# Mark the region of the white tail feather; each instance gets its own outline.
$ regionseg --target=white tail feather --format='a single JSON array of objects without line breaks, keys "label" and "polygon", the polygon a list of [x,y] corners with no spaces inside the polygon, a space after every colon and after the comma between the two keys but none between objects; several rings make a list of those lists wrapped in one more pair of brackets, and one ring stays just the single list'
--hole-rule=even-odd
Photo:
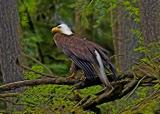
[{"label": "white tail feather", "polygon": [[99,72],[98,70],[98,75],[100,79],[105,86],[111,87],[111,85],[105,73],[105,71],[103,63],[100,55],[97,50],[95,50],[96,58],[98,62],[99,66],[98,68]]}]

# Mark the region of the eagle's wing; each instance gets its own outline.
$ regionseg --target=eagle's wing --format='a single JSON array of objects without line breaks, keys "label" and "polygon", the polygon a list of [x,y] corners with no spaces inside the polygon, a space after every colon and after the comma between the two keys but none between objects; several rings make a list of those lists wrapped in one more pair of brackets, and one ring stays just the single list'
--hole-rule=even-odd
[{"label": "eagle's wing", "polygon": [[[94,56],[91,50],[90,51],[91,47],[88,46],[91,44],[87,44],[89,43],[85,40],[78,38],[72,38],[72,41],[71,42],[67,42],[66,40],[64,47],[63,45],[63,49],[65,49],[71,52],[70,54],[72,54],[76,56],[77,58],[90,62],[94,62]],[[65,53],[67,52],[65,51],[64,51]]]},{"label": "eagle's wing", "polygon": [[76,56],[79,54],[73,52],[72,49],[73,48],[69,48],[66,46],[67,47],[63,47],[63,50],[66,55],[69,56],[70,59],[79,67],[83,70],[86,78],[89,79],[94,79],[96,74],[95,71],[94,67],[93,66],[89,61],[85,60],[85,58],[80,58],[80,56]]},{"label": "eagle's wing", "polygon": [[[114,67],[110,61],[107,55],[110,53],[105,49],[98,45],[90,41],[82,39],[76,38],[72,38],[72,42],[69,42],[71,43],[67,45],[67,44],[66,42],[66,47],[63,49],[66,49],[70,51],[70,54],[68,55],[72,55],[71,59],[76,63],[77,62],[81,62],[77,64],[78,66],[81,65],[81,70],[82,69],[86,72],[88,72],[86,73],[91,75],[89,76],[95,75],[95,71],[94,74],[93,73],[94,69],[93,64],[98,64],[96,58],[95,59],[96,54],[95,56],[95,51],[96,49],[99,53],[102,59],[104,65],[113,73],[114,77],[112,77],[115,81],[117,78],[116,71]],[[82,64],[84,65],[82,67],[81,63]],[[88,70],[86,71],[85,71],[86,69]],[[88,69],[86,68],[90,68]]]}]

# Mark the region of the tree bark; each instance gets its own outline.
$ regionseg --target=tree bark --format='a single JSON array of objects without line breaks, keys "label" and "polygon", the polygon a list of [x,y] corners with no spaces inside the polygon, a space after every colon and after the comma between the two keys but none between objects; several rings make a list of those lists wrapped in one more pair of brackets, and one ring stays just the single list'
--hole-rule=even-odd
[{"label": "tree bark", "polygon": [[125,7],[123,6],[118,6],[117,9],[113,10],[112,14],[112,24],[113,42],[114,46],[115,54],[116,65],[120,72],[127,73],[127,70],[133,65],[136,60],[136,59],[140,57],[140,55],[133,50],[137,47],[137,39],[133,32],[132,31],[133,29],[137,29],[139,28],[138,24],[136,24],[133,20],[133,18],[129,16],[129,12],[125,10]]},{"label": "tree bark", "polygon": [[[156,42],[160,41],[160,1],[154,0],[141,0],[137,2],[137,4],[140,10],[140,21],[139,23],[135,23],[132,14],[130,17],[130,13],[133,13],[126,10],[128,9],[124,6],[123,5],[123,1],[121,2],[122,4],[118,5],[118,7],[114,10],[112,14],[112,19],[117,19],[112,21],[113,23],[114,21],[112,29],[114,40],[115,56],[116,60],[116,64],[118,68],[121,72],[126,73],[127,70],[134,65],[134,63],[138,61],[140,58],[144,57],[144,54],[137,52],[134,51],[134,50],[138,45],[139,47],[137,40],[138,41],[139,40],[132,30],[138,30],[142,35],[143,40],[141,42],[146,45],[144,45],[145,46],[148,47],[150,43]],[[153,53],[159,49],[153,49],[155,50],[150,49]],[[140,45],[141,46],[143,46],[143,45]],[[144,39],[144,43],[143,41]]]},{"label": "tree bark", "polygon": [[81,9],[82,5],[87,1],[83,0],[77,0],[75,4],[76,4],[75,11],[75,33],[79,35],[80,36],[85,35],[85,30],[83,26],[82,27],[81,18]]},{"label": "tree bark", "polygon": [[[2,79],[3,83],[9,83],[17,81],[23,80],[22,74],[22,70],[17,64],[17,62],[20,62],[20,46],[19,42],[20,32],[20,28],[18,14],[16,3],[16,0],[0,0],[0,63],[2,75]],[[20,106],[15,106],[10,103],[7,103],[6,107],[8,111],[13,109],[16,108],[17,110],[21,110],[23,108]],[[13,102],[17,100],[15,99],[9,98],[6,100],[12,100]],[[11,92],[19,91],[23,90],[21,88],[13,91]]]},{"label": "tree bark", "polygon": [[141,27],[144,40],[146,47],[149,43],[153,42],[160,41],[160,1],[158,0],[141,0],[140,3],[140,11],[141,19],[140,17],[141,21]]},{"label": "tree bark", "polygon": [[16,63],[20,61],[20,47],[19,42],[20,32],[20,28],[18,14],[16,3],[16,0],[0,0],[0,62],[2,74],[3,80],[4,83],[8,83],[18,81],[23,79],[22,76],[22,71],[21,69]]}]

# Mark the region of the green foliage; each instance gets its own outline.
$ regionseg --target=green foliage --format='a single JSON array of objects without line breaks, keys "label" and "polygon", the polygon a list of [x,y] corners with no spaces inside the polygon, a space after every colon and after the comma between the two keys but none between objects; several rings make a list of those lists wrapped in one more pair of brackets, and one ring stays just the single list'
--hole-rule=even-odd
[{"label": "green foliage", "polygon": [[112,50],[113,47],[112,42],[112,37],[111,33],[112,33],[110,17],[110,13],[112,9],[116,7],[116,3],[118,3],[114,0],[93,0],[89,1],[83,0],[79,0],[80,2],[75,6],[80,7],[80,20],[82,28],[86,30],[86,32],[85,32],[90,40],[94,41],[107,48],[111,50]]},{"label": "green foliage", "polygon": [[159,59],[160,55],[159,51],[160,53],[160,43],[158,42],[154,42],[147,45],[148,46],[144,45],[140,46],[135,49],[135,51],[136,51],[144,55],[139,61],[140,62],[135,63],[137,64],[133,66],[132,69],[134,73],[138,76],[142,76],[147,75],[153,76],[158,79],[160,79],[160,64]]},{"label": "green foliage", "polygon": [[[34,73],[34,72],[31,71],[27,72],[29,71],[25,72],[24,73],[25,78],[30,80],[39,78],[40,77],[42,76],[39,74]],[[32,67],[32,70],[43,73],[44,70],[42,66],[36,65]]]},{"label": "green foliage", "polygon": [[137,1],[138,3],[138,0],[131,0],[133,1],[129,0],[124,0],[123,3],[125,10],[129,12],[129,16],[133,18],[134,22],[139,23],[140,23],[140,10],[138,6],[137,3],[138,5]]},{"label": "green foliage", "polygon": [[[92,112],[88,112],[84,111],[79,107],[73,107],[78,103],[76,100],[76,96],[77,94],[81,97],[83,98],[89,95],[90,95],[95,98],[94,94],[95,94],[101,90],[102,90],[102,86],[96,86],[83,89],[79,91],[76,91],[72,92],[72,86],[48,85],[40,85],[42,86],[31,87],[25,90],[18,98],[19,99],[17,104],[21,104],[24,105],[24,111],[16,112],[14,113],[20,113],[18,114],[25,113],[30,113],[37,114],[37,113],[41,114],[46,113],[50,114],[51,113],[55,113],[60,114],[58,113],[63,113],[67,114],[72,112],[80,114],[82,113],[87,114],[92,114]],[[120,100],[108,103],[103,104],[99,106],[102,112],[102,114],[106,114],[106,112],[109,114],[116,114],[120,112],[122,112],[122,114],[126,114],[128,113],[132,114],[139,113],[147,113],[147,112],[152,114],[154,111],[158,109],[159,100],[156,99],[158,98],[153,98],[153,100],[145,100],[152,92],[153,91],[159,90],[160,87],[158,83],[155,87],[151,88],[150,87],[146,88],[138,88],[135,92],[130,98],[126,100],[126,96]],[[35,74],[32,72],[25,73],[25,74],[28,79],[34,79],[39,77],[39,75]],[[43,72],[43,68],[40,66],[35,66],[31,69],[41,72]],[[138,107],[136,107],[143,101],[145,101],[142,106]],[[135,112],[134,107],[138,108]]]},{"label": "green foliage", "polygon": [[84,89],[80,91],[82,95],[82,97],[84,97],[88,95],[93,95],[97,93],[101,90],[104,89],[100,86],[92,86],[94,87],[84,88]]},{"label": "green foliage", "polygon": [[[157,91],[157,94],[152,94],[156,92],[155,91],[153,92],[150,91],[156,90],[155,87],[154,88],[150,88],[146,89],[147,88],[143,89],[145,88],[141,88],[138,90],[142,90],[140,95],[139,92],[141,91],[135,92],[138,93],[139,96],[142,96],[142,98],[138,99],[133,102],[135,103],[125,109],[122,114],[129,114],[127,113],[134,114],[140,113],[149,114],[155,114],[155,111],[159,109],[160,107],[159,108],[160,104],[160,101],[159,103],[160,98]],[[147,96],[149,92],[149,94],[151,95]]]},{"label": "green foliage", "polygon": [[121,99],[117,101],[111,102],[106,104],[106,103],[101,105],[100,107],[101,107],[102,114],[120,114],[118,113],[125,114],[136,114],[140,113],[145,114],[154,114],[154,112],[160,108],[159,106],[160,102],[159,101],[160,97],[159,97],[157,92],[157,95],[150,96],[154,93],[151,93],[156,90],[155,87],[151,88],[147,87],[149,88],[138,88],[134,94],[129,98],[124,97]]},{"label": "green foliage", "polygon": [[63,75],[63,76],[67,74],[68,72],[68,66],[64,64],[51,64],[53,65],[48,65],[49,68],[52,69],[53,72],[58,75]]},{"label": "green foliage", "polygon": [[[76,99],[76,94],[78,94],[82,97],[89,96],[87,95],[92,95],[100,91],[101,87],[99,86],[98,86],[87,88],[78,92],[79,91],[75,92],[77,91],[72,92],[72,88],[71,86],[49,85],[40,85],[42,86],[31,87],[27,89],[21,94],[18,96],[18,100],[17,104],[20,104],[24,106],[24,110],[22,111],[17,111],[13,113],[18,114],[27,113],[38,114],[43,114],[45,113],[50,114],[54,113],[58,114],[63,113],[65,114],[74,113],[82,114],[80,113],[87,114],[92,114],[92,112],[88,112],[84,111],[79,107],[72,108],[78,103],[75,99]],[[28,79],[35,79],[40,77],[40,75],[35,73],[31,71],[24,72],[25,78]],[[32,70],[39,72],[44,72],[44,68],[43,67],[39,65],[36,65],[32,67]]]},{"label": "green foliage", "polygon": [[[19,96],[19,100],[18,104],[23,104],[24,106],[24,111],[19,113],[30,113],[37,114],[37,113],[41,114],[46,113],[50,114],[51,113],[55,113],[57,114],[62,113],[67,114],[72,112],[80,114],[82,113],[85,114],[93,114],[90,112],[86,112],[84,111],[79,107],[72,108],[76,105],[77,102],[75,102],[75,97],[73,92],[71,92],[72,88],[68,86],[50,85],[45,85],[43,86],[39,86],[30,88],[26,90],[25,91],[24,93]],[[97,91],[97,87],[93,88],[88,91],[92,91],[96,89]],[[84,93],[87,95],[88,92],[86,92]],[[82,93],[81,95],[83,96]],[[17,113],[19,112],[15,112]]]},{"label": "green foliage", "polygon": [[[67,1],[67,2],[62,0],[60,1],[46,0],[48,1],[40,0],[39,1],[33,0],[19,0],[19,8],[20,20],[23,31],[23,38],[21,38],[21,42],[23,47],[23,51],[29,55],[39,60],[52,70],[54,74],[61,75],[59,74],[63,75],[67,73],[69,68],[68,69],[69,61],[64,55],[58,51],[53,42],[52,37],[53,37],[50,30],[53,25],[55,25],[54,26],[58,24],[57,22],[58,18],[62,19],[68,23],[69,23],[74,20],[73,19],[73,13],[67,13],[69,12],[73,12],[74,6],[74,1]],[[33,61],[28,60],[27,63],[29,65],[34,66],[34,65]],[[70,4],[68,5],[65,4]]]},{"label": "green foliage", "polygon": [[[65,22],[67,22],[67,24],[73,25],[75,22],[74,16],[76,7],[79,7],[80,15],[80,22],[82,26],[83,29],[87,29],[86,33],[90,39],[96,42],[97,42],[103,46],[109,48],[111,51],[113,46],[112,41],[110,21],[110,13],[111,9],[116,7],[116,1],[114,0],[108,0],[110,1],[102,0],[94,0],[90,1],[82,0],[78,0],[77,2],[74,0],[64,1],[66,0],[46,0],[48,1],[40,0],[39,1],[33,0],[19,0],[19,7],[20,21],[22,26],[23,32],[23,38],[21,39],[23,48],[23,51],[33,57],[36,58],[45,64],[56,74],[65,74],[68,70],[68,61],[65,57],[59,61],[57,58],[63,54],[56,50],[58,49],[54,46],[56,45],[53,46],[52,35],[50,31],[51,27],[57,25],[57,21],[61,20]],[[28,61],[27,63],[32,66],[34,65],[32,61]],[[62,66],[62,64],[67,64],[67,66]],[[58,62],[58,66],[57,68],[55,67]]]},{"label": "green foliage", "polygon": [[[37,112],[41,114],[44,112],[46,113],[61,112],[66,112],[64,111],[70,112],[72,111],[73,103],[70,99],[74,98],[73,97],[73,94],[68,90],[72,89],[67,86],[62,86],[50,85],[46,85],[44,86],[39,86],[27,89],[20,97],[21,100],[19,101],[24,104],[25,104],[25,113],[37,113]],[[80,109],[76,111],[78,112]]]}]

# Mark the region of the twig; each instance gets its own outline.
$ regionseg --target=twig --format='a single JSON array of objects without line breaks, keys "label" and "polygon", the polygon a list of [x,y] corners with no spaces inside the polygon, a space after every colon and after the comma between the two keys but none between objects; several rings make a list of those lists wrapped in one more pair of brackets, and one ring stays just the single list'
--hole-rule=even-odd
[{"label": "twig", "polygon": [[150,100],[152,101],[154,99],[160,96],[160,90],[155,90],[154,92],[147,97],[142,100],[136,104],[137,105],[133,107],[132,110],[136,109],[142,105],[143,105]]},{"label": "twig", "polygon": [[146,76],[144,76],[144,77],[140,79],[135,87],[130,93],[127,97],[126,99],[127,99],[133,94],[140,84],[141,82]]},{"label": "twig", "polygon": [[74,108],[75,108],[81,105],[91,97],[89,94],[88,96],[84,98],[75,105]]},{"label": "twig", "polygon": [[22,55],[30,59],[39,64],[45,68],[47,68],[45,69],[49,71],[48,72],[52,75],[53,75],[52,71],[45,65],[36,59],[24,53],[22,53]]},{"label": "twig", "polygon": [[112,59],[116,57],[123,56],[125,55],[120,54],[122,55],[114,55],[110,56],[110,59]]},{"label": "twig", "polygon": [[123,89],[120,95],[119,96],[120,98],[124,96],[130,92],[132,89],[133,91],[133,89],[137,83],[139,81],[135,79],[133,80],[127,84],[127,87]]},{"label": "twig", "polygon": [[41,74],[40,75],[52,78],[56,78],[57,77],[49,74],[42,73],[34,70],[33,70],[27,66],[20,64],[19,66],[23,68],[24,69],[31,71],[37,74]]},{"label": "twig", "polygon": [[116,93],[115,89],[116,91],[117,89],[118,88],[113,88],[112,90],[108,92],[108,90],[106,93],[106,91],[102,94],[100,95],[96,98],[87,100],[86,102],[82,104],[82,108],[86,110],[91,109],[94,107],[96,107],[96,105],[98,105],[108,101],[112,101],[116,99],[115,98],[118,96],[114,96]]},{"label": "twig", "polygon": [[24,105],[28,105],[29,104],[17,103],[16,103],[10,100],[4,98],[0,98],[1,101],[2,99],[2,101],[10,103],[14,105],[20,105],[20,106]]},{"label": "twig", "polygon": [[143,99],[134,106],[125,108],[125,109],[120,112],[119,114],[121,114],[126,111],[129,110],[135,110],[142,105],[144,105],[146,101],[147,102],[150,100],[152,100],[160,96],[160,90],[157,90],[155,91],[150,95],[147,97]]},{"label": "twig", "polygon": [[19,93],[3,93],[5,94],[0,94],[0,98],[13,97],[15,97],[19,95]]},{"label": "twig", "polygon": [[14,105],[18,105],[14,102],[4,98],[0,98],[1,101],[2,99],[2,101],[10,103]]},{"label": "twig", "polygon": [[153,76],[151,74],[142,69],[138,67],[137,67],[140,71],[149,76]]}]

